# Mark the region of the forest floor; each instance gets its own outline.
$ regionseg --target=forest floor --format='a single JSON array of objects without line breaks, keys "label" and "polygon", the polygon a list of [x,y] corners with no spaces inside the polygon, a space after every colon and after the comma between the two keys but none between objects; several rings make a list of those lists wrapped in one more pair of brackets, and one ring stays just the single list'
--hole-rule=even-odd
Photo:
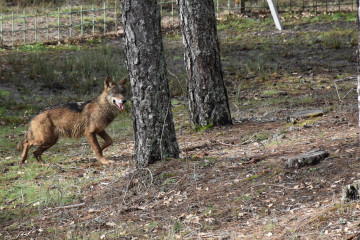
[{"label": "forest floor", "polygon": [[[173,109],[178,141],[182,151],[179,159],[167,159],[136,171],[132,157],[134,145],[130,113],[123,113],[108,129],[115,142],[104,154],[116,162],[111,166],[98,166],[86,140],[63,140],[43,154],[48,166],[41,166],[31,157],[21,170],[18,165],[20,152],[14,149],[27,127],[26,123],[38,108],[54,102],[71,100],[82,95],[80,91],[65,97],[61,84],[71,84],[59,81],[59,85],[48,87],[34,67],[30,67],[17,58],[29,58],[32,52],[12,52],[8,50],[1,52],[0,96],[5,102],[1,109],[0,188],[0,239],[303,239],[358,239],[360,235],[360,201],[341,202],[342,188],[360,178],[360,160],[356,82],[356,13],[335,15],[286,16],[284,32],[276,31],[269,17],[259,22],[251,17],[229,16],[218,24],[226,84],[228,89],[234,124],[220,127],[209,127],[194,131],[189,127],[184,90],[185,71],[183,66],[181,40],[177,31],[165,34],[165,49],[173,100]],[[327,151],[330,155],[317,164],[296,169],[285,168],[286,159],[315,149]],[[70,59],[72,54],[79,56],[84,49],[59,49],[48,54],[59,59]],[[296,112],[316,109],[323,113],[307,117],[292,117]],[[122,44],[120,39],[107,39],[105,43],[116,47]],[[77,85],[74,89],[81,89],[89,86]],[[110,48],[101,48],[102,53]]]}]

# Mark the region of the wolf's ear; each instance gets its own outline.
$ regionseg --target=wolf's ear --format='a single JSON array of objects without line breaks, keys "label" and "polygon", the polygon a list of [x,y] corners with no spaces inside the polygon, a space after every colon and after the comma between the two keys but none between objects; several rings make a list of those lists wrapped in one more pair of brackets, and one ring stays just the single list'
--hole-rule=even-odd
[{"label": "wolf's ear", "polygon": [[125,85],[127,82],[128,81],[127,78],[124,79],[119,82],[119,85]]},{"label": "wolf's ear", "polygon": [[114,87],[115,85],[109,76],[107,76],[104,81],[104,87],[105,89]]}]

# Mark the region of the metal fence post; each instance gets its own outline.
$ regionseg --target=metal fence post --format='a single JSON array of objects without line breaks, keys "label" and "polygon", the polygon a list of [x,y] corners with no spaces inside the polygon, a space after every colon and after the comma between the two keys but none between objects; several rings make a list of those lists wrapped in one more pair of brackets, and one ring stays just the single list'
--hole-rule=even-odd
[{"label": "metal fence post", "polygon": [[303,11],[305,11],[305,0],[303,0]]},{"label": "metal fence post", "polygon": [[12,12],[12,28],[11,32],[12,46],[14,43],[14,35],[13,37],[14,33],[14,12]]},{"label": "metal fence post", "polygon": [[69,38],[72,38],[72,8],[70,5],[69,20]]},{"label": "metal fence post", "polygon": [[38,13],[36,9],[35,14],[35,43],[37,43],[37,15]]},{"label": "metal fence post", "polygon": [[171,12],[172,26],[174,27],[175,26],[174,19],[174,0],[171,0],[172,7]]},{"label": "metal fence post", "polygon": [[94,38],[95,32],[95,18],[94,5],[92,5],[92,16],[93,14],[92,23],[92,34]]},{"label": "metal fence post", "polygon": [[[292,0],[290,0],[290,11],[292,11]],[[279,10],[281,9],[279,8],[281,7],[277,6]]]},{"label": "metal fence post", "polygon": [[115,1],[114,11],[115,13],[115,34],[117,34],[118,29],[117,14],[117,1]]},{"label": "metal fence post", "polygon": [[105,1],[103,5],[104,9],[104,30],[103,35],[107,34],[106,33],[106,3]]},{"label": "metal fence post", "polygon": [[240,3],[240,11],[241,13],[245,13],[246,9],[245,2],[245,0],[241,0]]},{"label": "metal fence post", "polygon": [[85,36],[84,35],[83,22],[83,7],[81,4],[80,8],[81,20],[80,18],[81,24],[80,22],[81,33],[81,37]]},{"label": "metal fence post", "polygon": [[23,28],[24,36],[23,34],[24,39],[23,40],[24,44],[26,44],[26,33],[27,29],[26,24],[26,13],[24,9],[23,12]]},{"label": "metal fence post", "polygon": [[60,41],[60,9],[58,6],[58,13],[57,18],[58,16],[57,21],[58,35],[58,41]]},{"label": "metal fence post", "polygon": [[326,5],[325,7],[326,11],[326,15],[328,12],[328,0],[326,0],[325,3]]},{"label": "metal fence post", "polygon": [[4,44],[3,43],[3,15],[1,11],[0,15],[1,13],[0,24],[0,32],[1,34],[0,45]]},{"label": "metal fence post", "polygon": [[163,10],[162,6],[162,2],[159,2],[160,8],[160,16],[164,15],[162,14]]},{"label": "metal fence post", "polygon": [[314,1],[316,0],[312,0],[312,6],[314,12],[315,10],[315,5]]},{"label": "metal fence post", "polygon": [[46,12],[46,38],[48,42],[49,40],[49,20],[48,22],[49,14],[47,10]]}]

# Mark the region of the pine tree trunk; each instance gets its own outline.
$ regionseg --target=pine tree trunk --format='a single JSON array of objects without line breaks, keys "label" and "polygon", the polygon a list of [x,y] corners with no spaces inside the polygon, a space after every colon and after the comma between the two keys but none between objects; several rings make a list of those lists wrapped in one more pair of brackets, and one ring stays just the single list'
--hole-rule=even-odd
[{"label": "pine tree trunk", "polygon": [[357,67],[358,73],[357,80],[358,84],[357,88],[358,98],[358,107],[359,113],[358,111],[359,120],[358,124],[360,130],[360,0],[358,0],[357,3],[358,12],[357,13],[357,18],[358,36],[358,42],[357,57],[358,63]]},{"label": "pine tree trunk", "polygon": [[194,1],[178,0],[180,12],[180,26],[182,33],[185,52],[184,56],[187,73],[187,85],[189,96],[189,103],[190,119],[193,127],[204,126],[211,124],[216,125],[232,124],[227,93],[223,78],[222,64],[221,64],[219,43],[217,35],[215,11],[213,0],[200,0]]},{"label": "pine tree trunk", "polygon": [[166,67],[163,49],[163,45],[160,22],[160,11],[156,0],[123,0],[122,3],[124,29],[126,46],[126,61],[132,92],[132,109],[133,125],[135,136],[135,160],[138,167],[142,167],[154,162],[163,158],[170,157],[177,158],[179,153],[179,148],[176,138],[174,125],[172,119],[171,102],[168,83],[166,75]]}]

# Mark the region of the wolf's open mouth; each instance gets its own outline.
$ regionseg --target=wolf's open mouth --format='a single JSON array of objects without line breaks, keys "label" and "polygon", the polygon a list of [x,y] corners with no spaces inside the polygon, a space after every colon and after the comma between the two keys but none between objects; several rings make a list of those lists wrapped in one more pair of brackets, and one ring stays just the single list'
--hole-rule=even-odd
[{"label": "wolf's open mouth", "polygon": [[114,104],[120,111],[124,109],[124,105],[120,102],[119,102],[114,99],[113,102]]}]

